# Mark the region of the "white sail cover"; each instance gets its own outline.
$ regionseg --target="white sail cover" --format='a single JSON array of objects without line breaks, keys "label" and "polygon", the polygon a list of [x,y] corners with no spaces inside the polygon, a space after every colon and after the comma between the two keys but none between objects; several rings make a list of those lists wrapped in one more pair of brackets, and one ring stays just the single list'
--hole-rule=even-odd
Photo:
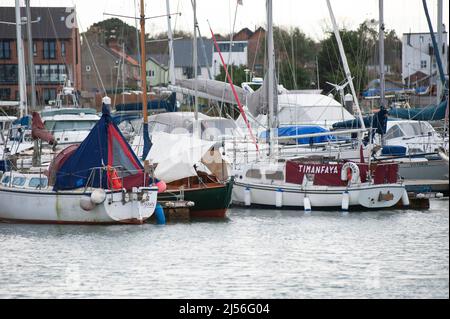
[{"label": "white sail cover", "polygon": [[[186,94],[195,95],[195,83],[197,83],[197,96],[203,98],[210,99],[227,103],[238,104],[235,98],[229,83],[220,81],[200,78],[197,79],[188,79],[176,80],[176,86],[169,86],[170,89],[176,92]],[[242,104],[245,104],[245,99],[244,90],[238,86],[234,86],[239,99]]]},{"label": "white sail cover", "polygon": [[205,167],[201,162],[204,157],[215,144],[215,142],[201,140],[190,135],[171,134],[162,132],[152,133],[152,147],[146,159],[153,163],[158,164],[155,170],[155,174],[156,178],[163,180],[168,183],[185,178],[197,175],[194,165],[201,167],[199,170],[205,171]]}]

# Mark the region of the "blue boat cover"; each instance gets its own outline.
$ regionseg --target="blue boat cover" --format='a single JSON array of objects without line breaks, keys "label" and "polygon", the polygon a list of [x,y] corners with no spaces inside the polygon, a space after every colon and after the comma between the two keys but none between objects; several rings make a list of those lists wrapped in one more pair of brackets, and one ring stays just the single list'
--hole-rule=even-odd
[{"label": "blue boat cover", "polygon": [[[319,126],[287,126],[278,128],[278,137],[299,136],[297,135],[313,134],[318,133],[329,132],[329,130]],[[334,141],[337,139],[333,135],[329,135],[313,137],[300,138],[296,139],[297,144],[306,144],[325,143],[330,141]],[[265,131],[260,134],[260,138],[267,139],[269,135],[269,131]]]},{"label": "blue boat cover", "polygon": [[[152,100],[148,101],[147,106],[147,110],[165,110],[165,112],[174,112],[177,110],[176,103],[176,93],[172,93],[168,99],[162,99]],[[142,111],[142,102],[138,103],[133,103],[117,104],[115,107],[116,111],[120,112],[121,111]]]},{"label": "blue boat cover", "polygon": [[[114,123],[110,115],[109,106],[104,104],[102,111],[102,117],[92,129],[90,133],[77,149],[61,166],[56,174],[56,179],[54,187],[54,191],[75,189],[87,186],[106,189],[111,188],[113,180],[117,177],[122,178],[124,188],[128,189],[141,186],[148,184],[148,180],[144,177],[143,168],[140,162],[123,136],[118,128]],[[108,173],[106,167],[115,168],[116,177]]]},{"label": "blue boat cover", "polygon": [[381,154],[385,156],[402,156],[406,155],[406,147],[402,146],[383,146]]},{"label": "blue boat cover", "polygon": [[413,108],[409,109],[399,108],[391,109],[389,112],[389,116],[396,118],[413,120],[422,121],[432,121],[441,120],[445,119],[447,105],[447,101],[443,101],[438,105],[432,105],[421,108]]}]

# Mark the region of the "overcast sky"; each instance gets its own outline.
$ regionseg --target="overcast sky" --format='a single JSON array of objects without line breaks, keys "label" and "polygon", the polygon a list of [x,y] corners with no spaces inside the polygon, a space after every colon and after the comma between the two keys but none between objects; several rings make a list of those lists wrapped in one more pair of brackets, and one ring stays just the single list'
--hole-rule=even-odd
[{"label": "overcast sky", "polygon": [[[274,12],[274,24],[289,27],[298,27],[315,40],[323,38],[323,31],[330,26],[329,16],[325,0],[273,0]],[[108,17],[102,13],[112,13],[124,15],[135,15],[138,9],[139,0],[31,0],[31,6],[77,6],[79,26],[83,31],[91,25]],[[385,0],[385,23],[387,29],[395,29],[398,34],[409,32],[427,32],[428,28],[422,5],[422,0]],[[232,29],[233,22],[236,6],[236,0],[197,0],[197,14],[202,35],[210,36],[207,21],[208,19],[215,33],[229,33]],[[332,5],[339,25],[353,29],[366,19],[378,19],[378,0],[332,0]],[[243,5],[238,7],[235,30],[237,31],[244,27],[254,28],[265,24],[265,0],[242,0]],[[181,17],[174,18],[175,29],[192,31],[193,12],[190,0],[170,0],[171,12],[182,12]],[[146,16],[166,14],[166,0],[146,0]],[[146,25],[147,32],[154,34],[166,31],[167,27],[167,22],[165,18],[149,19]],[[436,27],[437,15],[437,0],[427,0],[434,27]],[[444,0],[444,23],[448,30],[449,10],[449,0]],[[0,0],[0,6],[14,6],[14,0]],[[122,19],[128,23],[134,25],[133,19]]]}]

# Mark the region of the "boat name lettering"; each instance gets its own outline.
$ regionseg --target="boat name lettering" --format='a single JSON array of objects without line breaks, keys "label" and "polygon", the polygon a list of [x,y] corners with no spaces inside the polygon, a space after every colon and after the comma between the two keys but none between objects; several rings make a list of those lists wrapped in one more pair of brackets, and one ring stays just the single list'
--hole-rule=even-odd
[{"label": "boat name lettering", "polygon": [[338,166],[336,165],[301,165],[303,164],[299,165],[298,166],[299,173],[306,174],[338,174]]}]

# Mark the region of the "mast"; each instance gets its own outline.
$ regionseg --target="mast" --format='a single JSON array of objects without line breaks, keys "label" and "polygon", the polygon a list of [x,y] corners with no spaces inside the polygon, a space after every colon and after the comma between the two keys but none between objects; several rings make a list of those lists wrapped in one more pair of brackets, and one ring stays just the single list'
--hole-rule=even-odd
[{"label": "mast", "polygon": [[194,132],[194,136],[198,138],[201,138],[200,134],[201,134],[199,125],[198,116],[198,95],[197,97],[198,87],[197,81],[198,73],[198,59],[197,50],[198,52],[197,45],[197,27],[196,4],[196,0],[193,0],[192,5],[193,5],[194,21],[193,45],[193,54],[194,88],[194,115],[195,119]]},{"label": "mast", "polygon": [[275,104],[275,97],[274,95],[276,87],[275,86],[276,84],[274,80],[275,78],[275,57],[274,50],[273,27],[273,13],[272,0],[267,0],[267,16],[268,30],[267,37],[268,59],[268,75],[267,87],[268,91],[269,129],[270,134],[269,147],[270,156],[274,155],[275,147],[276,143],[275,138],[275,131],[277,127],[276,123],[275,114],[275,107],[278,107]]},{"label": "mast", "polygon": [[27,26],[27,31],[28,53],[28,64],[30,80],[31,90],[31,106],[32,108],[36,108],[36,95],[35,80],[35,76],[33,56],[33,41],[31,25],[32,21],[31,22],[31,17],[30,0],[25,0],[26,4]]},{"label": "mast", "polygon": [[[438,4],[437,25],[437,46],[439,50],[438,53],[442,61],[444,57],[442,52],[443,44],[443,1],[441,0],[437,0]],[[437,105],[439,105],[441,101],[443,85],[440,81],[437,81],[437,91],[436,95],[437,101],[436,100]]]},{"label": "mast", "polygon": [[381,107],[386,107],[385,90],[385,60],[384,39],[385,35],[384,14],[384,0],[379,0],[379,47],[380,81],[380,103]]},{"label": "mast", "polygon": [[21,29],[21,23],[20,2],[19,0],[15,0],[16,31],[17,50],[18,58],[18,67],[19,89],[19,107],[20,117],[23,117],[24,115],[28,115],[27,105],[26,86],[26,79],[25,64],[23,43]]},{"label": "mast", "polygon": [[347,60],[343,46],[339,31],[334,15],[330,2],[330,0],[327,0],[327,5],[329,10],[330,16],[333,26],[335,36],[338,43],[339,50],[341,57],[346,77],[349,83],[350,87],[354,100],[355,105],[358,113],[358,116],[362,129],[366,129],[360,108],[359,103],[354,86]]},{"label": "mast", "polygon": [[168,27],[168,34],[169,54],[169,83],[170,85],[174,85],[176,84],[175,73],[174,52],[173,47],[173,36],[171,23],[170,6],[170,0],[166,0],[167,19]]},{"label": "mast", "polygon": [[147,99],[147,92],[146,69],[146,61],[145,38],[145,13],[144,0],[140,0],[140,25],[141,31],[140,35],[141,59],[141,78],[142,100],[143,122],[143,133],[144,143],[142,159],[146,159],[147,155],[150,150],[150,142],[148,128],[148,122]]}]

